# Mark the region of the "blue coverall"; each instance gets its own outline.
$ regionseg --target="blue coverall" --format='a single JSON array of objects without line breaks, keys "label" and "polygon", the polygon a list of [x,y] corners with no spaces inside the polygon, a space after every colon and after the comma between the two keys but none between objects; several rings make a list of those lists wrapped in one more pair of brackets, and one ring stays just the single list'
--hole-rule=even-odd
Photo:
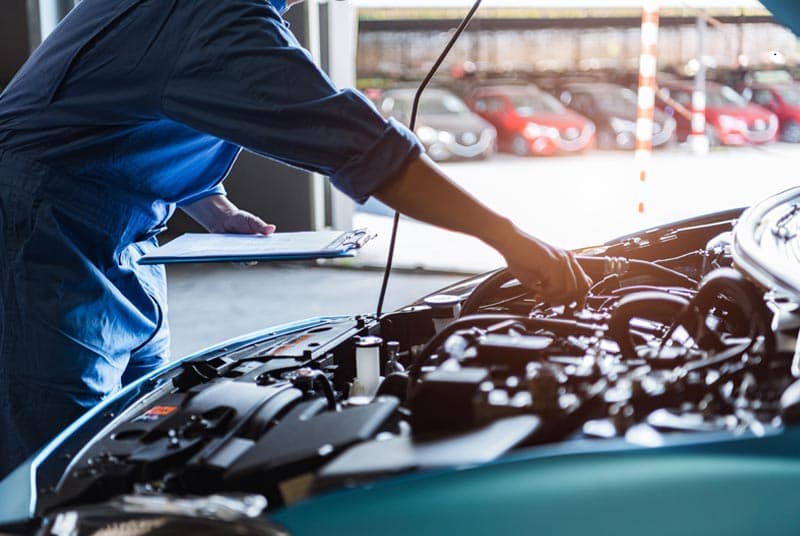
[{"label": "blue coverall", "polygon": [[0,97],[0,274],[2,309],[0,320],[0,475],[5,474],[88,408],[162,363],[168,352],[164,269],[136,264],[138,258],[156,244],[155,237],[177,207],[223,191],[221,183],[242,147],[274,159],[329,176],[336,187],[361,202],[422,152],[411,132],[393,121],[385,121],[359,92],[337,90],[298,44],[281,17],[282,0],[82,0],[31,57]]}]

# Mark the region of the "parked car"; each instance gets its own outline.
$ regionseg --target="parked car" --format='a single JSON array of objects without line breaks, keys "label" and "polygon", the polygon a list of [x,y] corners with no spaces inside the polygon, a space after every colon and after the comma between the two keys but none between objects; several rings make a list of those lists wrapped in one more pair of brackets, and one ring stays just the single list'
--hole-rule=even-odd
[{"label": "parked car", "polygon": [[[635,148],[636,139],[637,99],[636,93],[625,87],[614,84],[595,82],[576,82],[560,85],[557,90],[560,100],[567,106],[592,120],[597,128],[597,143],[599,148],[631,150]],[[653,147],[667,146],[676,141],[675,120],[660,110],[656,110],[654,114]]]},{"label": "parked car", "polygon": [[468,95],[466,100],[470,108],[493,124],[497,130],[499,148],[522,156],[531,155],[547,156],[560,152],[568,153],[584,151],[593,147],[595,142],[595,126],[591,121],[580,115],[567,109],[556,99],[532,85],[497,85],[477,88]]},{"label": "parked car", "polygon": [[[425,91],[421,99],[415,129],[415,133],[424,145],[429,156],[436,161],[442,161],[458,159],[484,159],[493,154],[496,148],[496,132],[493,126],[469,110],[461,98],[446,90],[433,88]],[[385,117],[393,117],[408,125],[416,89],[410,88],[385,90],[378,100],[378,108]]]},{"label": "parked car", "polygon": [[[743,145],[768,143],[777,140],[779,123],[776,115],[762,107],[749,102],[730,87],[708,82],[706,86],[706,134],[711,145]],[[687,110],[691,110],[693,87],[692,81],[669,81],[660,84],[661,90]],[[691,132],[691,119],[678,111],[671,104],[658,100],[660,107],[675,118],[677,125],[678,141],[684,141]]]},{"label": "parked car", "polygon": [[778,117],[780,137],[782,141],[800,143],[800,85],[793,83],[767,84],[752,84],[746,90],[750,95],[750,100],[754,103],[768,109]]}]

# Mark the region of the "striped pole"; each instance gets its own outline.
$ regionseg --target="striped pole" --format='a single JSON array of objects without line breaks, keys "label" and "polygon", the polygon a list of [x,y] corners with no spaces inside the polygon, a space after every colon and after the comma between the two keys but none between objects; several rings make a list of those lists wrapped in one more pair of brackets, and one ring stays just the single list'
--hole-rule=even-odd
[{"label": "striped pole", "polygon": [[687,140],[694,154],[707,154],[709,150],[709,140],[706,134],[706,71],[704,59],[704,41],[706,26],[706,19],[702,16],[698,16],[696,21],[697,31],[697,49],[696,53],[698,64],[698,70],[696,74],[692,99],[691,133]]},{"label": "striped pole", "polygon": [[641,193],[638,204],[638,213],[644,213],[645,209],[644,195],[649,163],[652,152],[657,65],[657,50],[659,23],[659,17],[658,8],[652,4],[646,3],[643,9],[641,28],[641,51],[639,65],[639,75],[635,157],[639,168],[639,181],[642,187]]}]

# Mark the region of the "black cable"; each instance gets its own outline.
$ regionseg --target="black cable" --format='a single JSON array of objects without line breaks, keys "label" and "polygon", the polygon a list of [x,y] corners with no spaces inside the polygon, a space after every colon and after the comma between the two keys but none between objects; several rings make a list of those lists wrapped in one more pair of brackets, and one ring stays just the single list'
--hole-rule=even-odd
[{"label": "black cable", "polygon": [[[413,132],[415,127],[417,114],[420,100],[423,92],[443,62],[458,39],[472,19],[480,5],[482,0],[476,0],[472,7],[460,24],[440,55],[421,83],[415,95],[410,116],[409,129]],[[379,319],[382,313],[388,282],[392,266],[400,215],[399,212],[395,211],[391,233],[389,249],[376,312],[376,318]]]}]

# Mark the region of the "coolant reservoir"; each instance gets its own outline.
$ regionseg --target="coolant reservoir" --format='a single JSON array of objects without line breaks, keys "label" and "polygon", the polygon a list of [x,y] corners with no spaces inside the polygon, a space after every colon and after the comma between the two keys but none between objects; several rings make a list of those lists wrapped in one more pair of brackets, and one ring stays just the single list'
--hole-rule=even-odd
[{"label": "coolant reservoir", "polygon": [[365,336],[357,339],[355,344],[356,348],[356,373],[351,390],[351,396],[374,396],[381,382],[380,369],[380,349],[383,342],[381,338],[376,336]]},{"label": "coolant reservoir", "polygon": [[438,333],[448,324],[460,315],[461,309],[461,301],[458,296],[447,294],[438,294],[424,298],[424,303],[432,308],[432,315],[435,331]]}]

